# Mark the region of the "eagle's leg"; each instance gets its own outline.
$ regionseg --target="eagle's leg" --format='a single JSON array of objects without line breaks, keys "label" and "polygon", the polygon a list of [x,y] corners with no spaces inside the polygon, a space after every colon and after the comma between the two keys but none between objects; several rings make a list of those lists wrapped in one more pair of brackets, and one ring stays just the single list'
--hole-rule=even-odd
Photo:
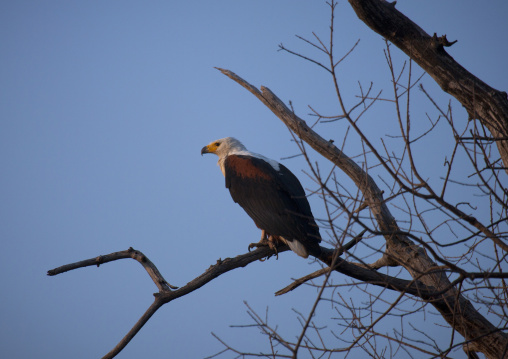
[{"label": "eagle's leg", "polygon": [[277,247],[278,237],[267,234],[265,230],[262,230],[261,235],[261,239],[259,242],[255,243],[251,243],[248,247],[249,251],[253,248],[263,247],[267,246],[275,252],[277,258],[278,260],[278,252]]},{"label": "eagle's leg", "polygon": [[268,236],[265,230],[262,230],[261,234],[261,238],[259,242],[255,243],[250,243],[248,247],[249,251],[253,248],[263,247],[265,246],[269,246],[268,241]]},{"label": "eagle's leg", "polygon": [[274,236],[270,235],[268,237],[268,247],[274,251],[276,255],[276,259],[278,260],[278,248],[277,250],[278,243],[279,241],[278,236]]}]

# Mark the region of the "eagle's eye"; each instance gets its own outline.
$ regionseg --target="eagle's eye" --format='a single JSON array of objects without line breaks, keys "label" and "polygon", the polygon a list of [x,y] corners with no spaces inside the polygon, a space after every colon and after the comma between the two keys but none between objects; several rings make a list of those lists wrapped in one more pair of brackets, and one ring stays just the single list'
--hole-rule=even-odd
[{"label": "eagle's eye", "polygon": [[220,142],[216,142],[214,145],[217,147],[221,146],[220,145]]}]

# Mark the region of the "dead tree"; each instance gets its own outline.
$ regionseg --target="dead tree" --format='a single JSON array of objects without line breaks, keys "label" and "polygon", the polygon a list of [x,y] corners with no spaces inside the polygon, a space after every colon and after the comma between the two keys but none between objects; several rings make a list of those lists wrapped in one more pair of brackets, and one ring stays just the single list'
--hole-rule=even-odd
[{"label": "dead tree", "polygon": [[[305,143],[350,178],[361,192],[358,197],[344,192],[334,172],[322,174],[316,164],[308,163],[326,208],[335,247],[339,249],[344,242],[342,236],[337,236],[333,222],[341,209],[348,224],[358,224],[371,235],[384,237],[386,246],[379,259],[370,265],[363,262],[358,266],[376,270],[386,266],[401,266],[411,275],[415,284],[424,286],[431,294],[415,294],[418,298],[436,309],[453,330],[464,337],[463,349],[471,358],[479,351],[489,358],[508,357],[508,346],[506,306],[508,295],[503,268],[507,262],[508,191],[506,186],[508,123],[508,104],[506,93],[493,89],[463,68],[443,50],[452,44],[445,37],[430,36],[394,8],[395,4],[377,0],[349,1],[361,19],[387,39],[385,55],[391,73],[393,96],[385,99],[380,93],[372,95],[372,86],[366,92],[360,87],[357,103],[346,105],[337,75],[339,62],[334,57],[333,23],[335,3],[330,4],[332,15],[330,41],[326,42],[314,34],[316,40],[301,39],[326,55],[325,60],[319,61],[281,46],[281,49],[319,66],[330,74],[337,97],[338,113],[325,116],[311,108],[317,119],[310,127],[265,86],[259,90],[230,71],[220,70],[253,94],[279,118],[294,133],[302,153],[306,155]],[[444,169],[439,186],[432,185],[419,168],[415,144],[426,139],[441,119],[448,124],[453,150],[441,156]],[[360,123],[368,121],[365,114],[377,101],[390,101],[395,107],[395,121],[400,127],[401,154],[396,154],[385,145],[380,148],[367,136]],[[365,148],[361,167],[333,143],[340,139],[326,140],[314,128],[329,121],[345,121],[362,142]],[[452,106],[442,109],[413,75],[412,68],[416,62],[446,91],[455,97],[467,110],[468,118],[457,120],[453,118]],[[413,134],[414,120],[409,111],[410,98],[417,86],[438,113],[438,119],[429,121],[428,131]],[[473,188],[487,200],[479,204],[467,202],[453,202],[446,199],[451,191],[464,191],[464,186]],[[464,178],[459,181],[452,179],[459,168],[458,152],[468,158],[471,181]],[[410,57],[398,72],[391,56],[390,43],[395,44]],[[494,317],[499,324],[494,325],[471,304],[473,300],[479,307],[496,308]],[[317,352],[348,351],[351,345],[342,348],[308,345],[306,349]],[[442,211],[443,219],[435,225],[428,225],[426,211]],[[361,336],[377,336],[374,323],[362,324]],[[383,173],[385,189],[381,191],[370,173]],[[440,227],[449,227],[448,238],[440,238],[435,234]],[[391,208],[407,207],[405,216],[393,215]],[[454,345],[436,352],[434,356],[446,356]],[[301,339],[294,343],[278,338],[287,347],[301,345]],[[492,256],[489,266],[480,263],[483,255]],[[319,258],[335,269],[333,258]],[[465,234],[457,235],[455,227],[465,227]],[[317,276],[311,275],[298,281],[294,286]],[[261,329],[266,330],[266,323],[255,319]],[[484,223],[482,211],[490,214]],[[360,215],[367,207],[371,215]],[[327,270],[320,270],[315,275],[324,275]],[[389,308],[380,318],[391,313]],[[351,313],[358,309],[351,305]],[[301,334],[308,329],[308,321]],[[411,346],[408,339],[403,345]],[[279,334],[268,331],[269,336]],[[375,223],[369,224],[366,217]]]},{"label": "dead tree", "polygon": [[[382,357],[375,345],[376,337],[382,337],[400,348],[434,357],[444,357],[459,344],[471,359],[479,352],[492,359],[508,356],[507,314],[508,288],[506,284],[508,197],[506,185],[508,118],[506,94],[492,89],[465,70],[446,54],[444,47],[451,45],[445,37],[430,36],[395,9],[393,5],[381,0],[349,1],[361,19],[387,39],[386,58],[391,74],[393,95],[389,98],[373,93],[372,86],[365,90],[361,87],[357,102],[349,105],[343,98],[337,73],[341,60],[335,60],[333,19],[336,3],[330,3],[332,18],[328,45],[317,36],[315,41],[304,40],[325,54],[326,63],[307,57],[281,46],[282,50],[292,53],[318,65],[329,73],[337,99],[337,113],[326,116],[313,109],[317,121],[311,127],[266,87],[257,88],[229,70],[219,70],[254,95],[290,129],[301,152],[308,160],[310,175],[316,183],[315,193],[322,199],[327,215],[321,222],[328,230],[330,248],[324,248],[319,259],[324,264],[323,268],[295,282],[277,293],[281,295],[324,275],[314,306],[307,316],[301,316],[302,330],[296,339],[286,339],[249,308],[254,322],[270,340],[272,352],[259,354],[271,357],[295,357],[304,349],[318,356],[362,348],[374,356]],[[168,284],[151,261],[140,252],[130,249],[55,268],[47,273],[54,275],[78,268],[101,264],[130,257],[141,263],[159,289],[153,303],[125,337],[103,358],[111,358],[117,355],[161,306],[200,288],[222,274],[273,254],[269,248],[263,248],[232,258],[221,260],[183,287],[177,288]],[[340,293],[333,292],[330,301],[352,312],[347,324],[355,338],[343,346],[311,341],[308,329],[313,329],[319,337],[320,329],[312,323],[313,314],[325,297],[325,290],[333,287],[329,280],[334,270],[356,281],[349,286],[365,284],[367,288],[381,288],[372,303],[382,302],[384,291],[397,293],[396,300],[380,313],[371,312],[368,318],[357,315],[360,309],[353,304],[340,303]],[[393,313],[404,299],[418,304],[417,312],[428,306],[434,307],[453,332],[461,334],[463,340],[452,340],[447,348],[424,344],[405,335],[388,335],[378,330],[378,323]],[[429,119],[428,131],[414,134],[410,128],[415,120],[410,114],[408,101],[419,84],[420,77],[414,78],[412,66],[414,60],[467,109],[469,119],[454,120],[451,105],[443,109],[420,85],[420,91],[439,114],[436,120]],[[431,183],[419,167],[415,144],[432,136],[439,122],[447,124],[453,145],[450,153],[443,154],[444,170],[440,180]],[[395,109],[394,121],[400,129],[398,137],[403,150],[397,154],[385,145],[377,146],[362,127],[368,119],[368,110],[381,101],[391,102]],[[345,123],[363,145],[364,151],[355,160],[334,143],[342,138],[326,139],[319,134],[319,127],[330,121]],[[459,203],[448,200],[448,193],[454,189],[460,191],[465,187],[483,195],[486,199],[479,204],[488,215],[479,218],[470,203]],[[459,151],[469,162],[472,179],[454,180]],[[333,170],[326,174],[307,156],[310,147],[333,166]],[[399,71],[392,58],[390,42],[399,47],[410,57]],[[361,244],[369,248],[379,257],[372,263],[354,251]],[[338,175],[350,178],[358,190],[354,192],[342,187]],[[428,212],[438,212],[442,217],[439,223],[428,223]],[[249,356],[220,339],[227,351]],[[399,275],[380,271],[388,267],[403,268]],[[374,248],[369,242],[382,237],[386,245]],[[482,315],[477,307],[489,308],[490,316]],[[428,334],[422,333],[423,338],[433,341]],[[288,248],[279,248],[279,254]]]}]

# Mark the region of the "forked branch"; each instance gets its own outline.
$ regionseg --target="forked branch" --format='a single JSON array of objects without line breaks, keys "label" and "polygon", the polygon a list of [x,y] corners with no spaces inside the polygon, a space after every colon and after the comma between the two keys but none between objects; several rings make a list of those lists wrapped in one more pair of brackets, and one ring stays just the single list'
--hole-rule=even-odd
[{"label": "forked branch", "polygon": [[[219,259],[216,264],[211,266],[202,274],[188,283],[188,284],[180,288],[168,284],[162,276],[156,266],[141,252],[130,248],[124,251],[116,252],[65,265],[48,271],[49,276],[57,275],[75,269],[102,264],[122,259],[131,258],[137,260],[146,269],[148,274],[159,289],[159,292],[154,294],[155,300],[147,310],[120,342],[108,353],[102,359],[108,359],[113,358],[120,353],[159,308],[175,299],[186,295],[198,289],[219,276],[229,271],[240,267],[244,267],[250,263],[267,257],[274,254],[269,248],[263,247],[233,258]],[[288,250],[288,247],[282,247],[277,250],[280,253]]]}]

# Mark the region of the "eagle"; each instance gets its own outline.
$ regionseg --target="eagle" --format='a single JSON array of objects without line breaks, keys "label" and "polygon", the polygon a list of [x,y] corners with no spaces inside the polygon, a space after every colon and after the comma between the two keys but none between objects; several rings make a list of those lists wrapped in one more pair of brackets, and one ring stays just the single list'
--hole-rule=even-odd
[{"label": "eagle", "polygon": [[306,259],[310,254],[319,257],[321,236],[302,186],[296,176],[282,164],[259,154],[248,151],[240,141],[232,137],[227,137],[212,142],[202,148],[201,154],[212,153],[219,157],[218,164],[225,178],[225,184],[229,191],[234,202],[238,203],[253,220],[256,226],[262,231],[260,242],[249,246],[249,248],[266,245],[275,250],[278,241],[288,245],[293,252]]}]

